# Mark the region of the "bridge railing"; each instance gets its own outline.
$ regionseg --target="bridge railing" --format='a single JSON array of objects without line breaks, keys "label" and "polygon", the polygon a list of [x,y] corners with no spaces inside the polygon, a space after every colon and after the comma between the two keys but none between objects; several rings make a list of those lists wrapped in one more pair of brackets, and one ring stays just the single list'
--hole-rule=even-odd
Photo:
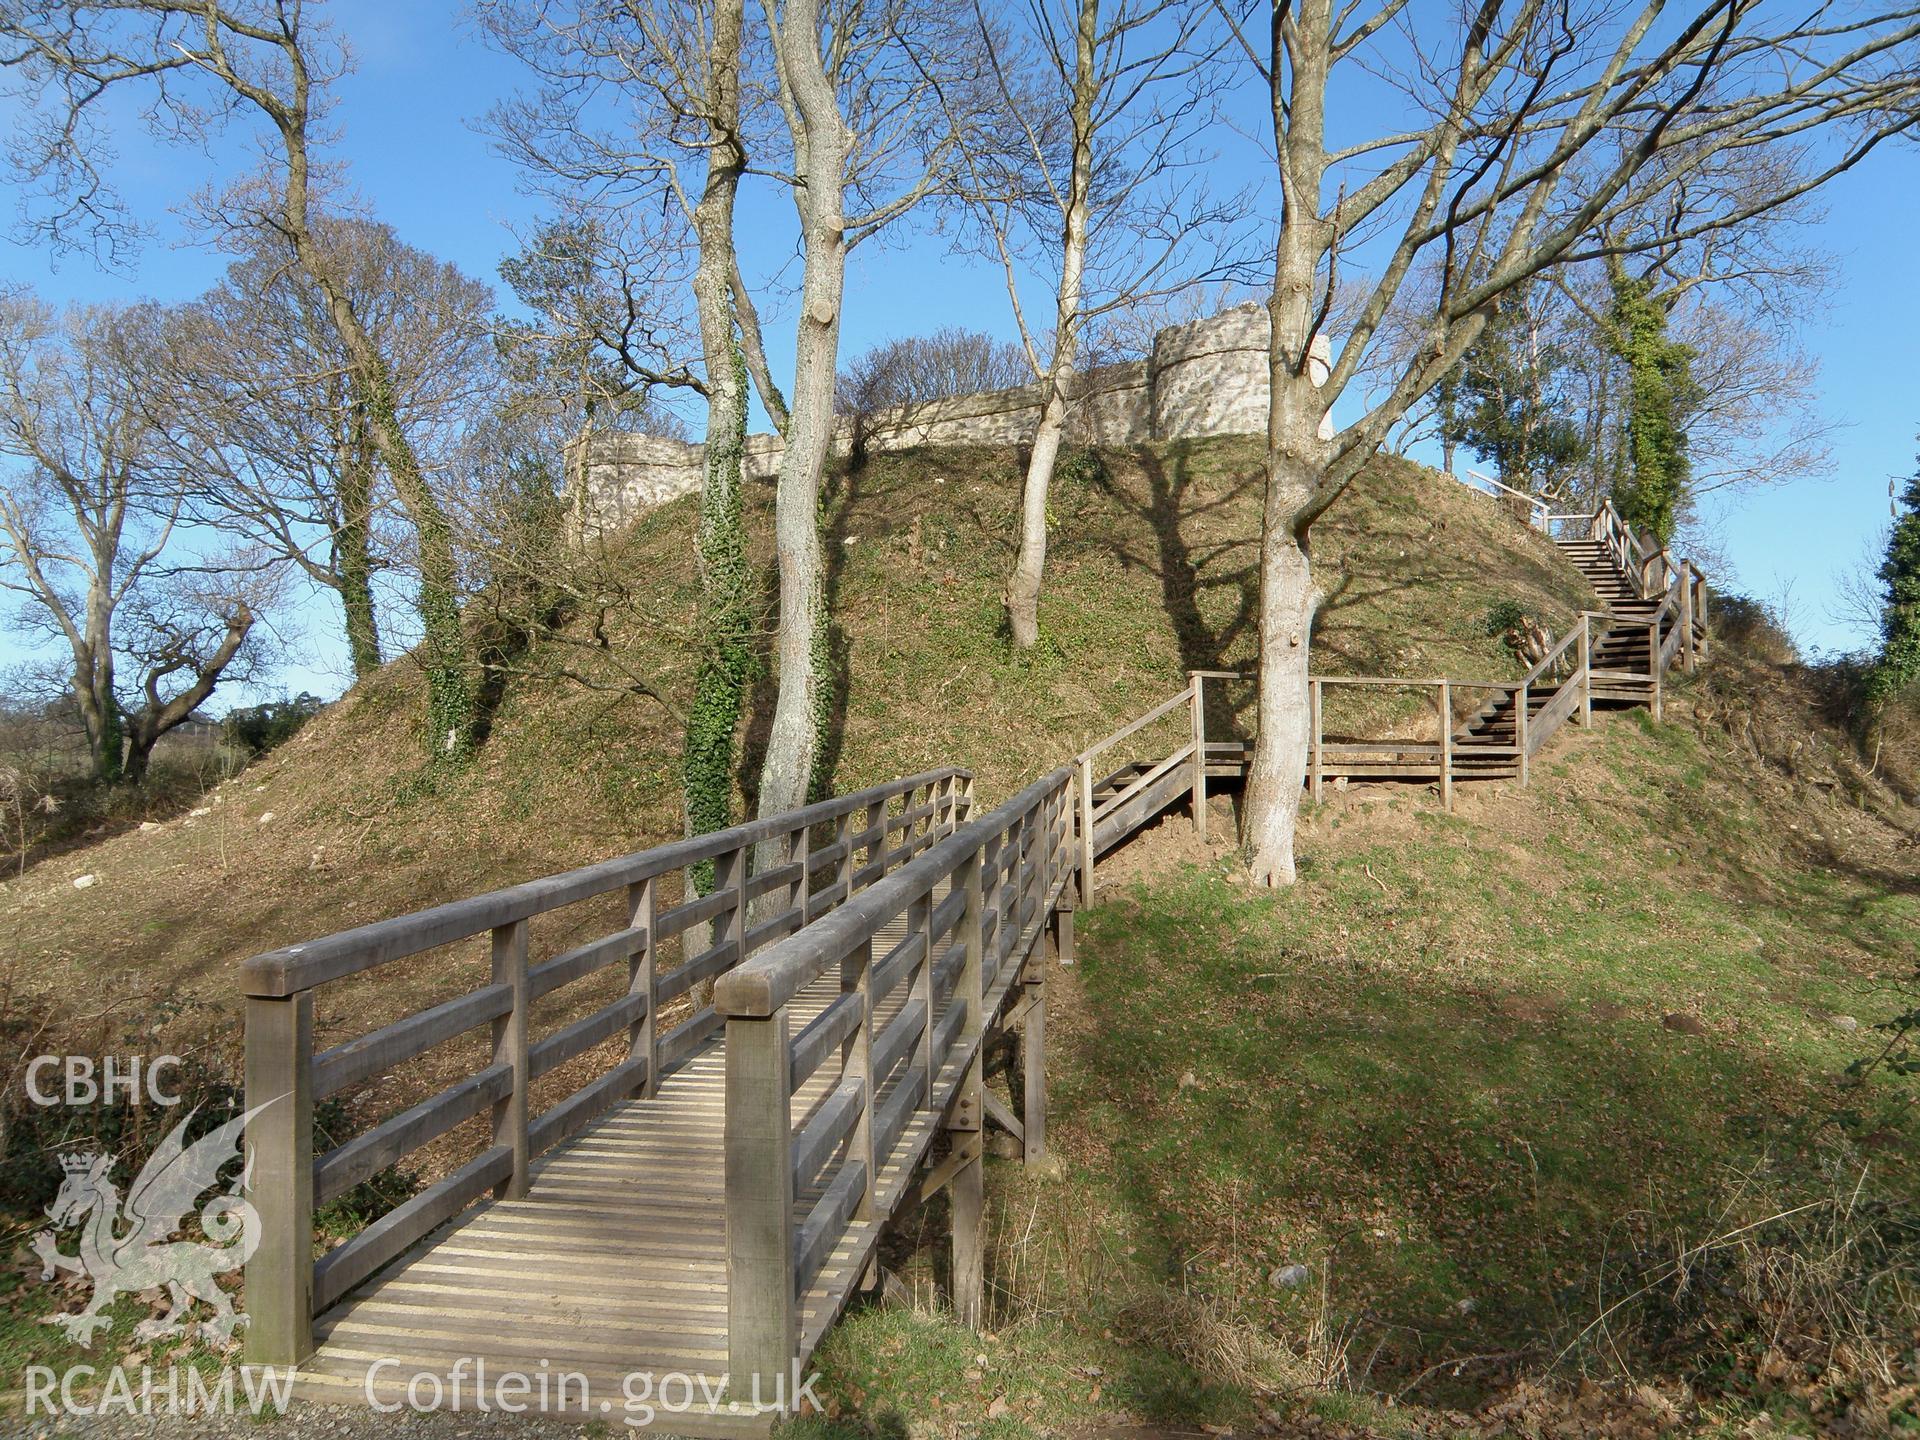
[{"label": "bridge railing", "polygon": [[[983,1034],[1018,982],[1038,983],[1026,965],[1044,924],[1071,882],[1074,860],[1073,767],[1063,765],[982,818],[967,823],[877,885],[721,978],[714,999],[726,1027],[725,1138],[729,1371],[735,1394],[771,1399],[801,1349],[803,1324],[823,1328],[828,1317],[804,1317],[801,1299],[850,1236],[868,1245],[903,1195],[914,1164],[977,1058]],[[814,1014],[794,1013],[804,991],[827,974],[838,977],[838,995]],[[834,1264],[857,1264],[861,1254],[842,1252]]]},{"label": "bridge railing", "polygon": [[[438,1226],[489,1192],[509,1199],[525,1192],[532,1159],[626,1097],[651,1090],[723,1024],[710,1003],[662,1033],[662,1008],[837,907],[934,845],[972,812],[971,775],[943,768],[807,807],[255,956],[241,967],[246,1001],[246,1084],[251,1201],[259,1216],[261,1240],[247,1266],[249,1356],[262,1363],[295,1364],[313,1350],[311,1318]],[[343,980],[481,936],[489,954],[488,984],[317,1051],[314,1044],[315,996]],[[490,1041],[481,1067],[320,1155],[314,1153],[313,1108],[483,1027]],[[470,1120],[489,1127],[479,1154],[315,1261],[314,1210]],[[537,917],[609,896],[618,906],[619,927],[533,964],[528,926]],[[536,1002],[611,967],[626,969],[616,998],[539,1036],[533,1033]],[[612,1052],[605,1069],[535,1115],[530,1105],[534,1082],[601,1048]],[[694,879],[709,867],[712,883],[703,895]]]}]

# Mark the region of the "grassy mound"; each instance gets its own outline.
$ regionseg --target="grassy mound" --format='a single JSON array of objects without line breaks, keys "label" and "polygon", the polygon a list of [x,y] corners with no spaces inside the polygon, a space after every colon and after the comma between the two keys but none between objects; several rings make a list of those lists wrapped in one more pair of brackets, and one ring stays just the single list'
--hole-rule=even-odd
[{"label": "grassy mound", "polygon": [[[419,672],[398,659],[257,765],[215,789],[193,813],[46,862],[0,888],[15,1009],[86,1030],[106,996],[216,1045],[231,1040],[237,963],[258,951],[666,841],[679,835],[680,710],[693,688],[693,501],[655,511],[617,542],[616,563],[649,580],[629,610],[577,618],[573,645],[508,686],[479,759],[453,778],[423,779]],[[1251,662],[1260,497],[1255,445],[1230,439],[1088,457],[1066,469],[1053,501],[1057,523],[1040,652],[1016,657],[1002,638],[999,598],[1016,529],[1020,467],[1010,451],[947,451],[885,456],[837,481],[827,508],[829,580],[843,672],[832,784],[842,791],[948,762],[974,766],[985,799],[1004,795],[1179,687],[1188,668],[1239,668]],[[1317,550],[1329,596],[1318,662],[1327,672],[1510,675],[1515,663],[1484,623],[1491,606],[1513,600],[1557,630],[1584,599],[1582,583],[1540,539],[1461,486],[1411,465],[1383,459],[1374,478],[1323,521]],[[388,998],[422,1001],[448,977],[413,965]],[[620,669],[595,655],[598,637],[663,698],[620,691]],[[771,486],[749,487],[749,534],[770,534]],[[742,807],[758,767],[760,730],[743,734]],[[751,714],[763,726],[773,702],[764,680]]]}]

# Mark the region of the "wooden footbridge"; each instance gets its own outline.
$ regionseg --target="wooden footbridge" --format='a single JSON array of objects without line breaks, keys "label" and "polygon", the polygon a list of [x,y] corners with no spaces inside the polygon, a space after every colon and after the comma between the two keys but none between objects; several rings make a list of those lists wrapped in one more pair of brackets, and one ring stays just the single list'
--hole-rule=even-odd
[{"label": "wooden footbridge", "polygon": [[[875,1246],[887,1221],[945,1188],[952,1222],[951,1299],[969,1323],[982,1311],[983,1131],[990,1121],[1013,1134],[1029,1160],[1045,1153],[1047,955],[1071,959],[1073,910],[1091,890],[1098,855],[1183,802],[1204,830],[1208,787],[1245,774],[1247,742],[1207,737],[1208,685],[1233,678],[1199,671],[1186,689],[989,812],[978,811],[970,773],[952,768],[254,957],[245,964],[249,1188],[262,1237],[246,1268],[249,1360],[300,1367],[301,1396],[421,1408],[515,1408],[634,1420],[682,1434],[760,1432],[796,1394],[796,1381],[825,1333],[875,1267]],[[1517,774],[1557,725],[1607,700],[1658,705],[1661,675],[1704,645],[1704,593],[1688,568],[1643,553],[1607,508],[1562,543],[1611,593],[1522,681],[1478,686],[1494,698],[1463,718],[1440,680],[1437,738],[1383,751],[1323,735],[1317,716],[1329,677],[1315,678],[1314,792],[1331,776],[1454,781]],[[441,1178],[333,1248],[315,1251],[315,1213],[426,1146],[459,1147]],[[452,1054],[469,1058],[435,1094],[316,1154],[314,1108]],[[316,1049],[316,1006],[332,1031],[370,1008],[369,996],[465,946],[484,984]],[[1019,1036],[1020,1113],[985,1087],[989,1038]],[[535,929],[573,939],[535,959]]]}]

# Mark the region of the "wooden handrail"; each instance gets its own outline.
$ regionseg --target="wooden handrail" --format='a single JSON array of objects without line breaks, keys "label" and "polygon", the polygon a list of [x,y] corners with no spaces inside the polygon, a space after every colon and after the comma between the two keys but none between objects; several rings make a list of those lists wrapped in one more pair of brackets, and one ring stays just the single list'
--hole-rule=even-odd
[{"label": "wooden handrail", "polygon": [[857,944],[874,938],[896,914],[900,895],[916,886],[923,889],[952,872],[959,860],[1005,829],[1008,815],[1031,807],[1042,795],[1064,784],[1073,767],[1064,765],[1035,782],[987,816],[964,825],[913,861],[802,931],[773,946],[723,976],[715,985],[714,1006],[722,1018],[765,1018],[787,1002],[818,975],[829,958],[839,958]]},{"label": "wooden handrail", "polygon": [[1375,686],[1385,687],[1432,688],[1443,683],[1442,677],[1420,678],[1315,675],[1310,678],[1327,685]]},{"label": "wooden handrail", "polygon": [[1580,636],[1582,626],[1570,626],[1567,632],[1517,683],[1522,687],[1534,685]]},{"label": "wooden handrail", "polygon": [[255,955],[241,965],[243,994],[282,997],[379,966],[709,860],[806,826],[833,820],[856,809],[941,780],[971,778],[971,771],[948,766],[805,807],[516,885]]},{"label": "wooden handrail", "polygon": [[[842,907],[734,970],[716,986],[715,1002],[726,1023],[725,1173],[729,1387],[738,1396],[785,1376],[798,1351],[802,1297],[856,1224],[881,1222],[907,1193],[903,1182],[949,1103],[980,1110],[981,1046],[1016,982],[1033,980],[1027,965],[1047,916],[1064,899],[1072,870],[1072,788],[1085,757],[1051,772],[984,817],[969,822]],[[802,992],[827,973],[838,974],[841,994],[795,1037],[789,1009]],[[829,1061],[837,1042],[841,1069],[795,1128],[793,1113],[796,1088]],[[904,939],[876,958],[876,939],[894,922],[904,922]],[[880,1025],[881,1006],[904,987],[908,998]],[[796,1224],[795,1196],[812,1189],[819,1195]],[[966,1317],[972,1285],[956,1278],[956,1305]],[[901,1177],[883,1190],[883,1175]]]},{"label": "wooden handrail", "polygon": [[1085,748],[1076,759],[1090,759],[1101,752],[1130,737],[1148,725],[1190,702],[1189,690],[1183,689],[1122,728]]},{"label": "wooden handrail", "polygon": [[1191,760],[1196,752],[1190,744],[1176,750],[1156,763],[1122,789],[1118,791],[1095,809],[1094,818],[1096,823],[1119,809],[1143,792],[1152,784],[1180,764]]}]

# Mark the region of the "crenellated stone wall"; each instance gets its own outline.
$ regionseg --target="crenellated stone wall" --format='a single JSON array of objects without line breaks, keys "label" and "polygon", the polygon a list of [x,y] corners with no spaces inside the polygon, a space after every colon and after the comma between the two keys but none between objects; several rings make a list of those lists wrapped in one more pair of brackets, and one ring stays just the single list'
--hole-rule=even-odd
[{"label": "crenellated stone wall", "polygon": [[[1267,313],[1262,306],[1250,304],[1158,332],[1147,360],[1099,367],[1086,373],[1068,426],[1074,443],[1110,446],[1265,431],[1268,396]],[[1002,446],[1027,443],[1040,414],[1041,391],[1038,385],[980,393],[881,411],[864,419],[859,439],[866,449],[886,451],[928,446]],[[597,440],[587,462],[587,488],[603,523],[617,524],[701,488],[705,446],[657,437],[612,434]],[[748,476],[767,479],[777,472],[784,445],[777,435],[753,435],[746,442],[744,464]],[[1313,355],[1316,381],[1324,378],[1329,352],[1325,336],[1316,339]],[[852,421],[843,422],[836,443],[844,452],[856,439]]]}]

